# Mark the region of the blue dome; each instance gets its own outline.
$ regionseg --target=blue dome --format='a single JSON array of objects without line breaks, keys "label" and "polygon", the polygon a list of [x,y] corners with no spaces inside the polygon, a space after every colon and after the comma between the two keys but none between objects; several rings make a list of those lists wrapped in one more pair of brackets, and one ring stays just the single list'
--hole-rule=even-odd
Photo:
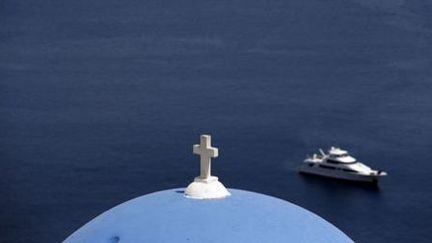
[{"label": "blue dome", "polygon": [[353,242],[350,238],[334,226],[320,217],[298,206],[280,199],[257,193],[234,189],[230,189],[231,196],[222,199],[204,200],[191,199],[184,196],[184,189],[171,189],[145,195],[116,206],[92,220],[67,238],[64,242],[77,243],[106,243],[170,242],[200,242],[261,242],[334,242]]}]

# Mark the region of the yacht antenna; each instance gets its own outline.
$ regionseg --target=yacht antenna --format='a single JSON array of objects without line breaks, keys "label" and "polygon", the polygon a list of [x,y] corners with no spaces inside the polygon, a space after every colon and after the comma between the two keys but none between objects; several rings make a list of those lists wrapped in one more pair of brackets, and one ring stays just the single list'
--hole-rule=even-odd
[{"label": "yacht antenna", "polygon": [[326,155],[322,149],[320,148],[319,150],[323,157],[324,156],[325,158]]}]

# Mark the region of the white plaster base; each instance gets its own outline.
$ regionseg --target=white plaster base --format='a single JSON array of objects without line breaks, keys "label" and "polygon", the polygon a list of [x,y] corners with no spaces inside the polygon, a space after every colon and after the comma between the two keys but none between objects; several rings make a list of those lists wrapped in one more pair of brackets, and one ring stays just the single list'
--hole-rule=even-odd
[{"label": "white plaster base", "polygon": [[196,199],[215,199],[224,198],[231,195],[222,183],[218,181],[218,177],[212,176],[207,179],[203,179],[197,176],[194,181],[186,188],[185,192],[185,196],[189,198]]}]

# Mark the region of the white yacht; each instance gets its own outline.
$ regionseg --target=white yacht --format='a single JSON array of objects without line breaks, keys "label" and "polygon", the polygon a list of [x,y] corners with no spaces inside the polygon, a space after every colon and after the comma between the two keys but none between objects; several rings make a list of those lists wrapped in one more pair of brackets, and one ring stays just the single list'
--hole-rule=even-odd
[{"label": "white yacht", "polygon": [[320,148],[320,155],[315,154],[311,157],[307,157],[304,161],[304,163],[299,170],[302,173],[312,174],[341,179],[365,182],[377,183],[379,178],[388,174],[386,172],[378,170],[374,170],[362,163],[358,161],[353,157],[349,155],[347,151],[336,147],[331,147],[326,155]]}]

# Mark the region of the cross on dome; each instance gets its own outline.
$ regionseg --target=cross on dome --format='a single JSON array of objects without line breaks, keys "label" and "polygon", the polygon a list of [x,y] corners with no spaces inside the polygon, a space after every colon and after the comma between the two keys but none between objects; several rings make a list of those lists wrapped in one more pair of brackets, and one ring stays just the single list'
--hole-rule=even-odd
[{"label": "cross on dome", "polygon": [[200,140],[200,144],[193,145],[193,153],[200,156],[200,176],[196,177],[193,182],[189,184],[185,191],[185,196],[192,199],[217,199],[224,198],[231,195],[229,191],[225,187],[218,179],[218,177],[211,175],[211,159],[218,157],[218,148],[212,147],[211,144],[211,135],[201,135]]},{"label": "cross on dome", "polygon": [[200,155],[200,179],[205,180],[207,180],[211,178],[211,158],[215,158],[218,157],[218,148],[212,147],[211,144],[211,136],[209,135],[201,135],[200,140],[200,144],[195,144],[193,147],[193,153],[199,155]]}]

